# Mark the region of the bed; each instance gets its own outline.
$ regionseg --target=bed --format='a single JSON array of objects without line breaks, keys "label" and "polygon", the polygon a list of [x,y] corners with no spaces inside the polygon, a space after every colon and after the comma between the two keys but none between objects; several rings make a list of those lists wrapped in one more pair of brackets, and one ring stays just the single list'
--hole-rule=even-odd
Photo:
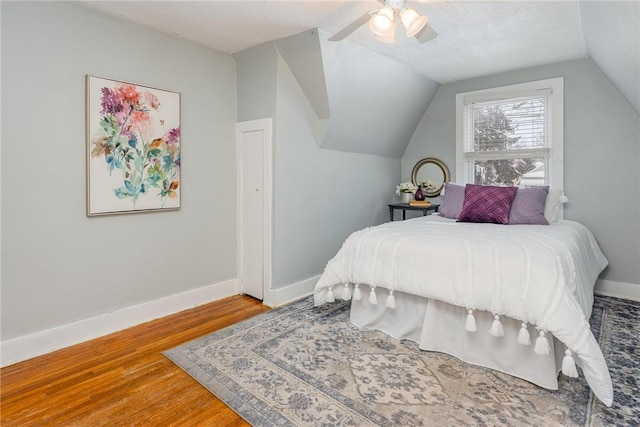
[{"label": "bed", "polygon": [[548,225],[510,225],[460,222],[434,215],[424,217],[388,223],[358,231],[349,236],[335,257],[329,261],[314,290],[314,302],[319,305],[341,299],[352,299],[351,320],[358,327],[378,329],[396,338],[417,341],[422,349],[448,353],[470,363],[495,369],[522,378],[549,389],[557,389],[558,372],[577,377],[577,363],[594,393],[607,407],[613,403],[613,390],[607,365],[589,326],[595,280],[608,263],[591,232],[579,222],[561,220]]}]

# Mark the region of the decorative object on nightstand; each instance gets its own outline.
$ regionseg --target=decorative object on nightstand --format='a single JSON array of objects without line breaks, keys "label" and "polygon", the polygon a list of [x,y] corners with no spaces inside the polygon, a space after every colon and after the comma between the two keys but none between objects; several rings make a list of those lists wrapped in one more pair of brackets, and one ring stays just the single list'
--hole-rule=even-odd
[{"label": "decorative object on nightstand", "polygon": [[407,181],[409,182],[404,182],[396,186],[396,194],[402,197],[402,203],[408,204],[413,198],[414,194],[418,188],[414,183]]},{"label": "decorative object on nightstand", "polygon": [[425,200],[425,196],[420,186],[418,188],[415,193],[414,197],[415,201],[423,201]]},{"label": "decorative object on nightstand", "polygon": [[438,159],[429,157],[430,158],[424,158],[417,162],[412,171],[412,182],[417,186],[421,186],[425,197],[434,197],[438,196],[444,187],[444,183],[450,181],[450,173],[448,168],[445,163]]},{"label": "decorative object on nightstand", "polygon": [[421,190],[424,196],[427,197],[427,196],[435,193],[438,189],[438,184],[437,184],[433,181],[429,179],[425,180],[427,181],[422,181],[417,184]]}]

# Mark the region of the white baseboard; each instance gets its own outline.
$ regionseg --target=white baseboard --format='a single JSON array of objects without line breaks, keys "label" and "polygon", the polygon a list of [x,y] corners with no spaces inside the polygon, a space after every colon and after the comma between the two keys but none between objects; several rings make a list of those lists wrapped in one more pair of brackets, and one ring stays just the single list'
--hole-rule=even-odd
[{"label": "white baseboard", "polygon": [[0,342],[0,366],[6,366],[115,332],[207,303],[234,295],[240,294],[237,278],[226,281],[176,294],[79,321],[46,330]]},{"label": "white baseboard", "polygon": [[636,284],[613,281],[605,280],[597,280],[594,292],[599,295],[608,296],[631,300],[640,302],[640,284]]},{"label": "white baseboard", "polygon": [[[22,361],[115,332],[207,303],[234,295],[239,294],[239,285],[236,279],[226,281],[180,293],[65,325],[0,342],[0,366],[4,367]],[[264,304],[271,307],[276,307],[312,294],[315,285],[320,276],[314,276],[279,289],[271,290],[265,295]],[[626,299],[640,302],[640,285],[606,280],[597,280],[595,288],[595,294]]]},{"label": "white baseboard", "polygon": [[320,276],[318,275],[309,278],[278,289],[270,289],[265,295],[263,303],[264,304],[270,307],[276,307],[302,298],[311,295],[316,284]]}]

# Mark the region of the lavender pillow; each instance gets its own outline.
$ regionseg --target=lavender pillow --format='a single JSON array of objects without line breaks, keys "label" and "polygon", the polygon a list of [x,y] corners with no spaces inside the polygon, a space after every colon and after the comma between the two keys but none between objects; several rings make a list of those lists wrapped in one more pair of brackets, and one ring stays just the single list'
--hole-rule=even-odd
[{"label": "lavender pillow", "polygon": [[469,222],[488,223],[507,224],[509,221],[509,215],[512,203],[518,190],[518,187],[507,187],[487,186],[467,184],[465,188],[465,198],[462,210],[458,218],[458,222]]},{"label": "lavender pillow", "polygon": [[548,185],[539,187],[518,189],[512,204],[509,216],[509,224],[531,224],[548,225],[549,223],[544,215],[546,201],[549,189]]},{"label": "lavender pillow", "polygon": [[439,215],[451,219],[457,219],[462,209],[465,196],[465,186],[449,183],[445,183],[444,188],[445,192],[442,203],[439,209]]}]

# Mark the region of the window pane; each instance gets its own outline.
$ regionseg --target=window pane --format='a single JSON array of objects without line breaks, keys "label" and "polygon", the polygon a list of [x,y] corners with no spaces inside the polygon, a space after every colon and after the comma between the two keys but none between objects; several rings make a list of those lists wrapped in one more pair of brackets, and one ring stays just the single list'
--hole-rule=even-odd
[{"label": "window pane", "polygon": [[527,158],[525,159],[511,159],[476,161],[473,162],[474,172],[474,183],[481,185],[490,185],[509,186],[528,187],[541,185],[545,185],[546,165],[547,159],[541,158]]},{"label": "window pane", "polygon": [[531,98],[494,103],[478,104],[471,106],[473,129],[473,151],[487,151],[541,148],[547,147],[547,122],[546,118],[547,98]]}]

